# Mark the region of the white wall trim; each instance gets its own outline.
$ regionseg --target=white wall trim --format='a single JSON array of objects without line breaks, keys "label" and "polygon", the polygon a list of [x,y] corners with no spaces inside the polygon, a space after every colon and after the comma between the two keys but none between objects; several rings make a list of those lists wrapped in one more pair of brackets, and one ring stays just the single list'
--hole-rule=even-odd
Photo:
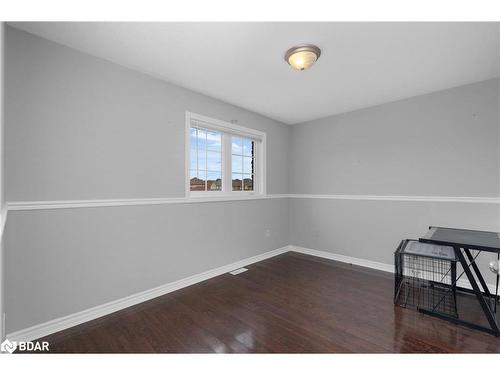
[{"label": "white wall trim", "polygon": [[76,200],[54,201],[31,201],[7,202],[7,207],[9,211],[29,210],[58,209],[73,208],[107,207],[144,205],[177,204],[206,203],[233,201],[272,199],[287,198],[287,194],[274,194],[270,195],[257,195],[233,196],[229,197],[225,196],[211,197],[192,197],[186,198],[182,197],[176,198],[151,198],[129,199],[115,199],[93,200]]},{"label": "white wall trim", "polygon": [[2,207],[0,214],[1,219],[0,220],[0,240],[3,236],[3,235],[7,219],[8,211],[7,207],[5,206],[6,207]]},{"label": "white wall trim", "polygon": [[[390,264],[382,263],[361,258],[357,258],[335,253],[330,252],[311,249],[293,245],[289,245],[290,251],[292,251],[318,257],[332,260],[350,264],[373,269],[390,273],[394,273],[394,265]],[[468,289],[473,289],[469,282],[465,279],[458,279],[457,286]],[[487,284],[488,288],[493,294],[495,290],[495,285],[491,284]]]},{"label": "white wall trim", "polygon": [[294,245],[290,245],[290,251],[292,251],[304,254],[332,260],[355,265],[369,268],[391,273],[394,273],[394,265],[358,258],[348,256],[340,254],[324,251],[316,250],[299,246]]},{"label": "white wall trim", "polygon": [[245,137],[249,137],[258,140],[262,141],[266,134],[265,132],[252,128],[247,127],[234,123],[218,119],[213,118],[203,115],[188,111],[187,110],[185,114],[186,118],[186,125],[191,127],[192,121],[195,121],[206,124],[206,128],[212,129],[223,132],[227,132]]},{"label": "white wall trim", "polygon": [[323,199],[346,200],[363,200],[386,201],[410,201],[433,202],[444,202],[467,203],[479,203],[500,204],[500,197],[471,197],[459,196],[461,197],[453,196],[421,196],[413,195],[409,196],[391,195],[335,195],[313,194],[288,194],[288,198],[313,199]]},{"label": "white wall trim", "polygon": [[500,198],[492,197],[463,197],[441,196],[392,196],[370,195],[331,195],[309,194],[275,194],[259,195],[254,195],[217,196],[211,197],[190,197],[156,198],[119,199],[83,200],[38,201],[13,201],[7,202],[7,208],[9,211],[30,210],[55,209],[76,208],[99,207],[129,206],[140,205],[177,204],[204,203],[251,200],[289,198],[306,199],[360,200],[387,201],[406,201],[429,202],[477,203],[488,204],[500,204]]},{"label": "white wall trim", "polygon": [[112,313],[143,302],[206,280],[272,257],[282,254],[289,251],[289,246],[285,246],[271,251],[248,258],[214,269],[157,287],[141,292],[107,303],[87,309],[83,311],[59,318],[8,334],[7,338],[12,341],[31,341],[54,333],[89,321]]}]

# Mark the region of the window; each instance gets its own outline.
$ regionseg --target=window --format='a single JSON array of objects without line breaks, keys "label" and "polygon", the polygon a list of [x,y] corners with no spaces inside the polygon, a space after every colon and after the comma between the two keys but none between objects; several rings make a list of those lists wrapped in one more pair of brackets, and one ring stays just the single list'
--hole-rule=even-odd
[{"label": "window", "polygon": [[186,192],[187,196],[231,196],[259,194],[265,194],[265,133],[230,123],[187,112],[186,119]]},{"label": "window", "polygon": [[254,141],[251,139],[240,137],[233,137],[231,139],[232,167],[232,191],[253,191],[254,187],[253,185],[254,167],[255,158],[254,147]]},{"label": "window", "polygon": [[207,129],[191,127],[190,132],[190,191],[222,191],[222,135],[220,132],[210,131]]}]

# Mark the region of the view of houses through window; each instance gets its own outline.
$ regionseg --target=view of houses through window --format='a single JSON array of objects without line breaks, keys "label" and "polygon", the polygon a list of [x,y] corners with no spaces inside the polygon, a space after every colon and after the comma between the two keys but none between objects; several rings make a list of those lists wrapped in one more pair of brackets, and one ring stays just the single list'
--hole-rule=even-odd
[{"label": "view of houses through window", "polygon": [[253,191],[254,169],[254,141],[250,139],[239,137],[231,137],[232,169],[232,191]]},{"label": "view of houses through window", "polygon": [[194,127],[190,127],[190,190],[195,192],[212,191],[219,191],[223,190],[223,161],[225,157],[223,143],[223,139],[227,139],[230,143],[231,161],[230,165],[232,169],[226,171],[231,177],[231,191],[254,191],[255,163],[255,141],[251,139],[227,134],[220,132],[202,128]]},{"label": "view of houses through window", "polygon": [[197,128],[190,128],[190,191],[218,191],[222,190],[222,133],[205,129]]}]

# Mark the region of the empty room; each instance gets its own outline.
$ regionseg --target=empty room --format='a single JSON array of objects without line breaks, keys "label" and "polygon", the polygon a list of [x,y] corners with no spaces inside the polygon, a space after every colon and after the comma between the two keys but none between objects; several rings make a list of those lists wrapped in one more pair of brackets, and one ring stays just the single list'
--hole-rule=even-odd
[{"label": "empty room", "polygon": [[500,22],[2,22],[2,202],[1,345],[3,353],[401,353],[500,353],[499,252],[500,248]]}]

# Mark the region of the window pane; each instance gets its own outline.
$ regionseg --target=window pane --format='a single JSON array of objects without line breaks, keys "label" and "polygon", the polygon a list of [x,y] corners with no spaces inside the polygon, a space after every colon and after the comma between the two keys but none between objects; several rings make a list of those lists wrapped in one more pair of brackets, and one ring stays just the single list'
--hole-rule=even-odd
[{"label": "window pane", "polygon": [[196,147],[197,133],[197,129],[195,128],[190,128],[190,139],[191,147]]},{"label": "window pane", "polygon": [[197,137],[198,141],[198,151],[205,150],[207,146],[207,134],[206,130],[202,129],[197,129],[198,135]]},{"label": "window pane", "polygon": [[222,185],[221,172],[208,172],[207,175],[207,190],[210,191],[218,191],[222,190]]},{"label": "window pane", "polygon": [[215,152],[207,151],[207,170],[210,171],[216,171],[220,172],[222,167],[222,154],[217,152]]},{"label": "window pane", "polygon": [[197,164],[197,150],[195,146],[191,146],[190,151],[190,169],[194,170],[198,169]]},{"label": "window pane", "polygon": [[206,152],[207,151],[198,149],[197,158],[198,168],[196,169],[201,170],[206,170],[207,168],[207,159],[206,161],[207,156]]},{"label": "window pane", "polygon": [[253,176],[251,175],[244,175],[243,178],[243,190],[248,191],[253,191]]},{"label": "window pane", "polygon": [[235,173],[242,173],[243,171],[243,157],[241,156],[232,155],[232,172]]},{"label": "window pane", "polygon": [[242,145],[243,139],[239,137],[232,137],[232,152],[233,154],[242,155],[243,147]]},{"label": "window pane", "polygon": [[191,171],[190,174],[190,190],[193,191],[204,191],[205,189],[205,181],[204,176],[205,178],[205,171],[204,173],[203,171],[201,176],[198,171]]},{"label": "window pane", "polygon": [[207,172],[204,170],[198,170],[198,178],[205,180],[206,180]]},{"label": "window pane", "polygon": [[232,190],[235,191],[241,191],[242,189],[242,175],[240,174],[233,174],[232,179]]},{"label": "window pane", "polygon": [[243,157],[243,173],[248,174],[253,174],[254,172],[253,168],[254,162],[253,158],[251,157]]},{"label": "window pane", "polygon": [[253,141],[250,139],[243,138],[243,150],[242,154],[246,156],[253,156],[254,154],[254,141]]},{"label": "window pane", "polygon": [[216,151],[221,152],[222,150],[221,133],[217,132],[208,131],[207,134],[207,149],[211,151]]}]

